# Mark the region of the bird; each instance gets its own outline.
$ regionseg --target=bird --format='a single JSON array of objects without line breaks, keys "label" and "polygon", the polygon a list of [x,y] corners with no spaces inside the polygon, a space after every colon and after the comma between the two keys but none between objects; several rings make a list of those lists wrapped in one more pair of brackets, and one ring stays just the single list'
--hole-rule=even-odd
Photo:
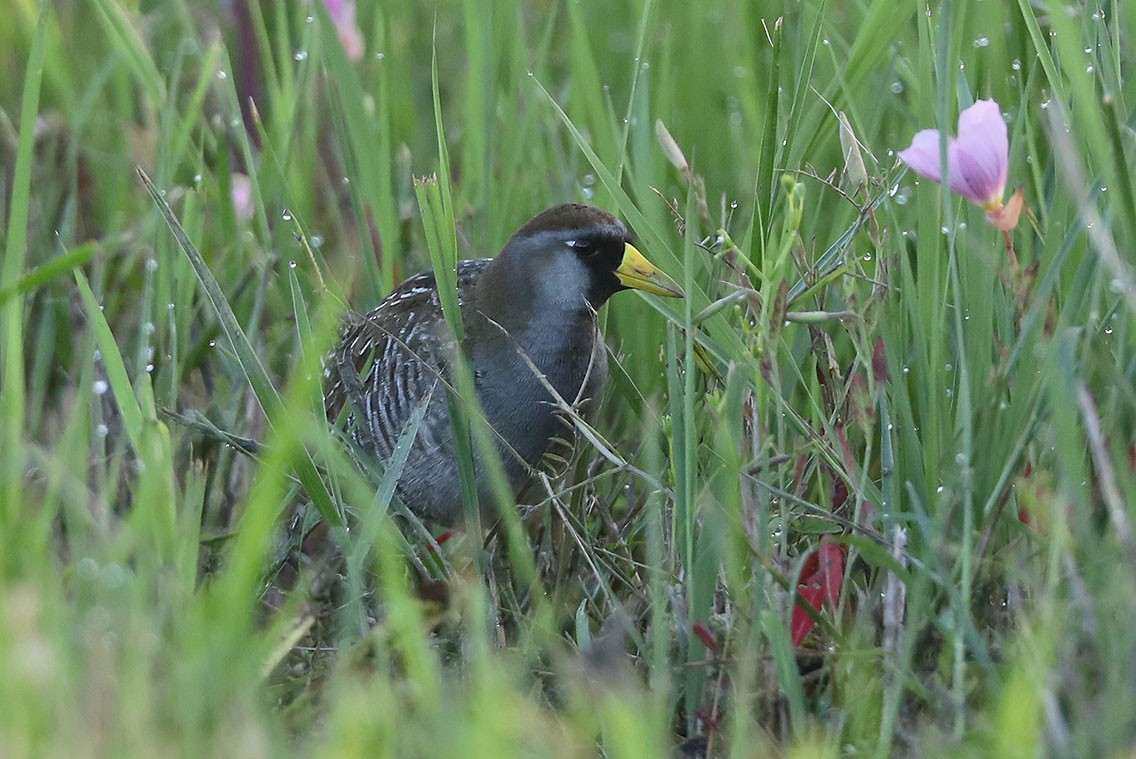
[{"label": "bird", "polygon": [[[564,419],[548,387],[569,404],[577,402],[585,415],[595,406],[607,375],[607,356],[596,313],[617,291],[634,289],[664,297],[685,297],[684,289],[637,250],[625,225],[609,212],[587,205],[566,202],[538,213],[511,236],[496,257],[458,261],[456,268],[457,293],[465,335],[460,348],[472,369],[477,397],[514,496],[520,494],[530,479],[564,445]],[[325,363],[324,402],[327,418],[340,424],[362,452],[385,466],[414,411],[424,402],[425,410],[396,486],[396,493],[408,510],[424,520],[448,527],[462,523],[464,512],[456,449],[446,394],[458,343],[443,315],[435,273],[423,272],[405,280],[369,313],[346,317],[332,358]],[[474,469],[481,514],[497,514],[485,464],[475,445]]]}]

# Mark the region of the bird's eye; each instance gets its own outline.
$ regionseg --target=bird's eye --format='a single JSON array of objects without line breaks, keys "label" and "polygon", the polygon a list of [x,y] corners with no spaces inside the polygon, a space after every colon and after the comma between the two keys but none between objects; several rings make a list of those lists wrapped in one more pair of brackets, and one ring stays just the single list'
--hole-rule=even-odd
[{"label": "bird's eye", "polygon": [[570,240],[566,244],[579,254],[587,254],[593,251],[594,247],[589,241],[583,240]]}]

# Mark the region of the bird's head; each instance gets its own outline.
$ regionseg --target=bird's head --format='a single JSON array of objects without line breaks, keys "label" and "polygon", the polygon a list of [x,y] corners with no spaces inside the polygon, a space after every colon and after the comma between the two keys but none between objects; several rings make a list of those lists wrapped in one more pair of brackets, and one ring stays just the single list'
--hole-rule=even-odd
[{"label": "bird's head", "polygon": [[682,288],[671,278],[646,259],[635,247],[624,224],[606,211],[580,204],[562,204],[548,209],[532,218],[512,236],[492,266],[500,277],[492,277],[513,292],[499,294],[511,298],[524,298],[524,290],[537,296],[536,300],[542,307],[573,309],[600,308],[613,293],[627,289],[636,289],[665,297],[685,297]]}]

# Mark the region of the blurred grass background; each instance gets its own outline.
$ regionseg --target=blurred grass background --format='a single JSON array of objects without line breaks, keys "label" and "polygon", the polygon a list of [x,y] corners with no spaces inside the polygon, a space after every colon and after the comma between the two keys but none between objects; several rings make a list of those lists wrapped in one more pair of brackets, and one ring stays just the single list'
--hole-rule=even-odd
[{"label": "blurred grass background", "polygon": [[[323,3],[4,0],[0,42],[0,430],[0,746],[16,755],[667,755],[865,755],[1120,756],[1136,749],[1136,557],[1131,522],[1136,495],[1136,313],[1132,9],[1127,3],[826,1],[358,2],[355,38],[335,26]],[[438,550],[388,517],[389,488],[354,467],[320,419],[319,368],[345,309],[368,310],[399,280],[431,265],[413,180],[440,172],[461,257],[491,256],[526,218],[557,201],[587,201],[624,217],[646,253],[691,294],[683,303],[620,295],[603,315],[615,361],[597,433],[510,538],[466,534]],[[1029,213],[1013,237],[1019,269],[980,210],[900,169],[894,155],[922,127],[953,129],[959,110],[978,97],[997,99],[1010,124],[1010,184],[1023,185]],[[328,519],[346,562],[301,565],[293,591],[281,594],[272,572],[287,515],[310,499]],[[846,550],[839,600],[799,647],[790,638],[794,587],[821,538]],[[162,411],[201,412],[224,431],[266,443],[252,459]],[[844,113],[859,145],[867,182],[848,180],[837,113]],[[161,211],[164,202],[186,229],[182,246]]]}]

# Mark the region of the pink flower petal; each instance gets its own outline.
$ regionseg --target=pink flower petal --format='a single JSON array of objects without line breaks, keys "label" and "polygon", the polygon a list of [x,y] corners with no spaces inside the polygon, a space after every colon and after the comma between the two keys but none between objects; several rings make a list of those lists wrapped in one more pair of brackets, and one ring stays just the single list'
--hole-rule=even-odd
[{"label": "pink flower petal", "polygon": [[[909,148],[898,153],[899,158],[917,173],[936,182],[941,182],[940,147],[940,131],[936,129],[927,129],[919,132],[915,135]],[[948,137],[948,150],[952,140]]]},{"label": "pink flower petal", "polygon": [[950,188],[975,204],[988,209],[1001,203],[1007,177],[1008,161],[1008,139],[1006,126],[997,103],[992,100],[980,100],[960,114],[958,136],[949,155]]}]

